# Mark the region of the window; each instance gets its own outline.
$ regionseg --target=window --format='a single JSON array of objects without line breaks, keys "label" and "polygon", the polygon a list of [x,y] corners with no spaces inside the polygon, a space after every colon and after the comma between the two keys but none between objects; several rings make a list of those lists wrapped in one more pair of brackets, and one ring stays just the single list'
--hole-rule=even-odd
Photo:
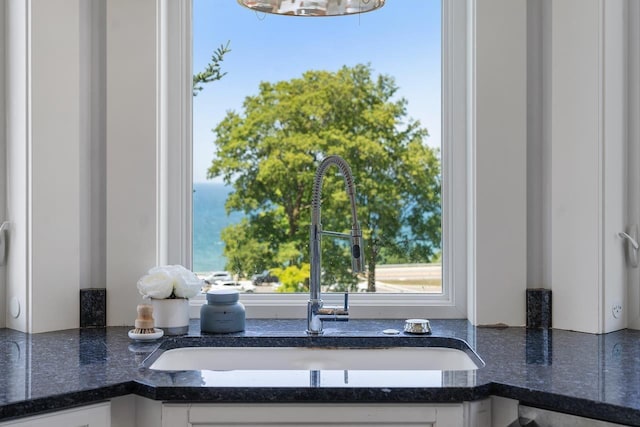
[{"label": "window", "polygon": [[[212,3],[195,0],[193,13],[194,49],[194,71],[200,71],[210,56],[213,49],[229,40],[231,50],[222,63],[222,71],[232,73],[204,88],[194,100],[194,200],[193,271],[206,272],[234,269],[234,263],[227,263],[221,256],[223,245],[220,238],[220,229],[241,221],[249,209],[245,205],[244,212],[232,212],[230,216],[222,215],[224,202],[232,189],[223,182],[224,173],[223,164],[216,170],[218,177],[213,184],[202,184],[213,157],[215,134],[210,131],[225,120],[238,118],[224,111],[231,108],[241,115],[243,97],[250,95],[258,102],[259,81],[274,83],[300,79],[304,72],[310,69],[327,71],[335,77],[346,63],[349,69],[359,66],[374,80],[381,75],[393,74],[385,71],[385,66],[377,65],[372,57],[359,57],[344,46],[366,44],[368,40],[361,38],[362,34],[377,34],[384,24],[367,27],[380,11],[358,17],[335,18],[348,21],[353,33],[341,36],[343,44],[338,49],[339,42],[330,43],[313,26],[322,24],[322,19],[313,22],[307,19],[265,16],[241,9],[234,3],[227,4],[233,13],[245,14],[242,18],[249,23],[231,24],[243,29],[243,33],[230,38],[221,28],[233,22],[229,17],[212,23],[210,14],[199,9]],[[352,298],[353,303],[370,307],[370,312],[379,317],[380,307],[399,306],[415,306],[417,313],[423,313],[424,304],[430,304],[430,316],[464,317],[464,256],[456,256],[464,253],[464,235],[452,236],[454,222],[460,220],[459,215],[448,215],[454,205],[464,202],[464,197],[456,200],[453,192],[448,193],[453,186],[464,185],[464,179],[453,181],[448,178],[454,170],[464,170],[464,155],[454,155],[457,150],[452,140],[465,136],[451,132],[456,112],[451,106],[454,98],[464,92],[451,90],[455,82],[464,82],[464,73],[451,66],[464,59],[464,49],[459,47],[463,36],[455,40],[452,28],[456,18],[464,23],[464,3],[444,0],[441,13],[439,2],[415,2],[437,11],[437,16],[425,14],[421,27],[442,27],[443,38],[438,47],[442,46],[442,64],[432,65],[432,73],[438,76],[443,69],[442,88],[425,88],[417,93],[435,92],[439,101],[442,92],[442,118],[429,123],[413,110],[412,102],[418,103],[423,100],[419,97],[409,99],[407,119],[417,116],[430,132],[429,148],[438,146],[441,133],[443,142],[441,154],[443,218],[441,231],[445,245],[432,245],[429,261],[437,257],[437,251],[441,251],[440,259],[445,259],[444,284],[434,292],[412,293],[411,284],[389,283],[377,287],[375,295],[364,292]],[[238,266],[237,271],[248,281],[254,276],[251,290],[259,292],[244,300],[259,307],[286,306],[289,301],[296,305],[307,295],[264,294],[259,291],[276,288],[274,282],[261,279],[265,277],[282,275],[291,262],[278,266],[254,263],[249,269]],[[290,33],[279,32],[275,37],[265,36],[252,26],[266,27],[272,20],[292,19]],[[409,56],[403,58],[400,51],[376,45],[383,54],[376,56],[394,71],[393,64],[416,59]],[[342,249],[331,241],[328,250],[323,256],[327,264],[340,264],[345,258]],[[238,66],[232,63],[248,49],[253,65]],[[323,282],[323,291],[345,289],[340,281]],[[419,45],[427,35],[413,36],[405,34],[405,44]],[[371,290],[366,281],[362,285],[362,280],[348,285],[350,291]],[[424,80],[428,66],[423,64],[420,73],[415,73],[405,78]],[[200,31],[210,31],[205,38],[216,41],[205,46],[199,45]],[[311,54],[328,62],[319,65],[302,61]],[[216,114],[200,106],[207,103],[221,104],[221,109]],[[273,223],[281,220],[285,215],[274,209],[269,220]],[[211,245],[212,241],[219,255],[216,259],[214,250],[201,252],[199,245]],[[238,171],[227,169],[228,184],[237,178]],[[385,285],[387,290],[398,290],[411,292],[378,295]],[[230,229],[236,241],[240,240],[242,229]],[[255,310],[253,314],[269,316],[270,309]],[[233,87],[244,83],[244,92],[233,92]],[[425,282],[423,272],[417,270],[423,290]],[[326,178],[325,187],[341,184]],[[411,236],[405,226],[397,235]],[[277,314],[285,318],[288,310],[280,308]],[[226,222],[211,224],[211,220],[223,217]],[[385,8],[400,7],[396,3],[387,2]],[[310,76],[311,80],[325,77],[322,73]],[[305,183],[309,189],[313,179],[306,178]],[[344,210],[346,218],[347,208],[336,207],[336,212]],[[399,96],[409,98],[399,87]],[[359,189],[366,194],[363,184],[358,182]],[[378,279],[385,274],[376,269]],[[383,256],[394,259],[390,251]],[[396,32],[399,26],[387,25]],[[297,54],[286,53],[292,47]],[[349,226],[337,223],[338,229]],[[222,191],[211,191],[214,186]],[[397,2],[405,7],[407,2]],[[346,154],[346,161],[353,163]],[[332,253],[341,255],[331,258]],[[444,126],[440,133],[440,122]],[[218,136],[225,130],[219,129]],[[453,259],[461,262],[447,262]]]}]

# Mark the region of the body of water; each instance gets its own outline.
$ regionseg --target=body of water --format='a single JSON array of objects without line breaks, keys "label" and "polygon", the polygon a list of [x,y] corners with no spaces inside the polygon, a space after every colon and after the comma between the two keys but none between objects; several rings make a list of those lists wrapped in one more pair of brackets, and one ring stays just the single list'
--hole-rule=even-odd
[{"label": "body of water", "polygon": [[231,189],[222,183],[195,183],[193,197],[193,272],[205,272],[217,270],[224,270],[226,259],[223,254],[224,245],[220,238],[221,231],[228,225],[239,222],[244,215],[240,213],[233,213],[228,216],[225,210],[224,204]]}]

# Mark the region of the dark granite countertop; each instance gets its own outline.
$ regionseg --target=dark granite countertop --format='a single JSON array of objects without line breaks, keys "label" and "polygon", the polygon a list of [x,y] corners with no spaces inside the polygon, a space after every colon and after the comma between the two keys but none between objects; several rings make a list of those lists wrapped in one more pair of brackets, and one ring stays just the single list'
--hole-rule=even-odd
[{"label": "dark granite countertop", "polygon": [[[200,336],[198,320],[192,320],[188,337],[168,337],[152,342],[135,342],[129,339],[125,327],[70,330],[31,335],[0,328],[0,420],[8,419],[95,402],[132,393],[156,400],[195,402],[314,402],[336,401],[363,402],[457,402],[480,399],[493,395],[519,400],[528,405],[640,427],[640,331],[625,330],[602,335],[596,335],[558,330],[543,330],[476,328],[465,320],[432,320],[432,336],[413,336],[387,337],[381,330],[389,328],[402,329],[403,320],[353,320],[345,323],[325,324],[326,334],[314,339],[304,336],[305,320],[248,320],[246,333]],[[355,375],[341,382],[329,380],[306,384],[273,383],[228,385],[208,375],[208,371],[161,372],[148,369],[142,362],[160,346],[169,347],[201,339],[232,346],[254,345],[257,339],[272,345],[284,340],[306,340],[321,344],[347,342],[355,336],[360,340],[408,340],[411,345],[441,344],[451,338],[464,340],[486,364],[476,371],[444,371],[436,380],[423,384],[413,381],[385,384],[383,380],[367,383]]]}]

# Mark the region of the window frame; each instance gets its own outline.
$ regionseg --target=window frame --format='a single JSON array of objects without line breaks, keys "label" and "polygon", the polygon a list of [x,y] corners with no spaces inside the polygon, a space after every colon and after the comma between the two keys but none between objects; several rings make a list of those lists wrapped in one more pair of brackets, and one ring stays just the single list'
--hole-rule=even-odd
[{"label": "window frame", "polygon": [[[442,0],[442,185],[443,293],[438,295],[426,294],[351,294],[351,318],[404,318],[408,317],[467,318],[467,281],[468,259],[467,228],[469,181],[467,162],[468,157],[467,138],[467,44],[467,0]],[[178,263],[192,268],[192,91],[191,87],[192,63],[192,0],[165,2],[160,14],[159,27],[166,45],[165,54],[160,57],[159,69],[167,75],[161,81],[165,89],[159,112],[165,120],[166,141],[173,141],[161,145],[166,161],[161,162],[159,173],[159,193],[168,201],[160,205],[158,233],[169,263]],[[297,318],[305,315],[308,294],[241,294],[241,300],[247,308],[247,316],[255,318]],[[191,300],[192,317],[199,317],[199,308],[206,300],[201,296]],[[324,293],[323,297],[327,302],[340,298],[340,294],[335,295]]]}]

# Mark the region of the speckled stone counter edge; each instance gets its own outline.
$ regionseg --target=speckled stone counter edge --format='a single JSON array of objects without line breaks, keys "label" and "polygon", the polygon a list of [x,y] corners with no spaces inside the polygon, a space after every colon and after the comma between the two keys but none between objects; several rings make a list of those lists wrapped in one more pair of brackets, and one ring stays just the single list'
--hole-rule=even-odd
[{"label": "speckled stone counter edge", "polygon": [[501,384],[493,383],[469,387],[445,388],[402,388],[384,389],[364,388],[360,389],[342,388],[311,388],[287,387],[267,388],[235,387],[229,388],[199,387],[160,387],[135,381],[88,390],[26,401],[0,406],[0,422],[99,402],[126,395],[133,394],[153,400],[186,403],[294,403],[298,402],[333,403],[362,403],[373,402],[382,404],[387,403],[454,403],[484,399],[493,395],[518,400],[523,404],[590,418],[633,426],[640,426],[640,412],[634,409],[527,389]]}]

